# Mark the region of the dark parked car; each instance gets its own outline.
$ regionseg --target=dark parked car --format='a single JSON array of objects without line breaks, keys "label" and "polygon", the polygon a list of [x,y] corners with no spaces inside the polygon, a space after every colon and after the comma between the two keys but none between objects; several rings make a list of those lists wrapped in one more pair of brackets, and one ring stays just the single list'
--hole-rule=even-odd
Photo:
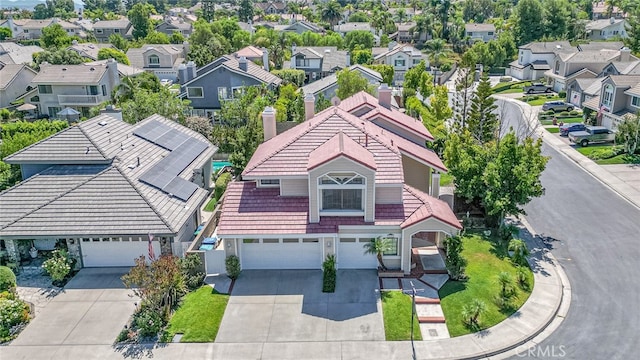
[{"label": "dark parked car", "polygon": [[560,136],[568,136],[569,132],[579,131],[583,131],[586,130],[586,126],[584,124],[580,123],[569,123],[571,124],[566,124],[562,125],[559,127],[560,131]]}]

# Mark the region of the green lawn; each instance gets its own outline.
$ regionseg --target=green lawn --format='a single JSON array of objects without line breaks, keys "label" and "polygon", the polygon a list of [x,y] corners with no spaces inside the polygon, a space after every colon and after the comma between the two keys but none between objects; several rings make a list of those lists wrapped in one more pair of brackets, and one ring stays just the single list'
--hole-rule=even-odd
[{"label": "green lawn", "polygon": [[447,173],[442,173],[440,177],[440,186],[448,186],[453,184],[453,176]]},{"label": "green lawn", "polygon": [[[411,325],[412,303],[411,297],[399,291],[383,291],[381,294],[385,335],[387,341],[411,340]],[[417,317],[414,317],[414,340],[422,340],[421,334]]]},{"label": "green lawn", "polygon": [[205,285],[199,289],[186,295],[181,305],[171,318],[167,327],[165,336],[163,336],[167,341],[171,341],[175,334],[180,333],[184,334],[180,342],[214,342],[224,313],[229,299],[229,294],[220,294],[209,286]]},{"label": "green lawn", "polygon": [[605,156],[614,154],[609,152],[613,149],[614,144],[600,144],[596,145],[590,145],[586,147],[576,146],[575,149],[582,154],[592,159],[596,163],[600,165],[629,164],[636,164],[640,163],[640,155],[631,156],[627,154],[620,154],[609,157]]},{"label": "green lawn", "polygon": [[560,100],[564,99],[557,96],[551,96],[547,97],[546,95],[539,95],[541,96],[537,99],[529,101],[526,100],[526,96],[521,99],[520,100],[528,103],[529,105],[534,106],[538,106],[543,105],[543,104],[548,101]]},{"label": "green lawn", "polygon": [[[531,293],[527,291],[523,291],[518,285],[514,286],[517,288],[513,307],[503,311],[495,304],[494,298],[500,293],[500,287],[497,281],[498,274],[504,271],[509,272],[516,280],[516,268],[511,262],[502,249],[496,248],[495,243],[475,234],[470,234],[463,238],[464,249],[462,255],[467,261],[466,274],[469,279],[463,282],[449,280],[440,290],[439,294],[449,333],[453,337],[474,332],[463,323],[461,313],[464,305],[471,303],[473,299],[482,300],[486,305],[487,311],[479,318],[480,328],[484,329],[492,326],[502,321],[522,306]],[[527,267],[529,284],[533,285],[533,275]]]},{"label": "green lawn", "polygon": [[499,94],[516,93],[522,93],[523,91],[523,89],[521,88],[509,88],[511,89],[507,89],[497,92],[493,93],[495,94]]},{"label": "green lawn", "polygon": [[[581,123],[585,120],[580,116],[575,116],[577,117],[559,118],[558,117],[557,122],[572,123]],[[552,125],[553,123],[552,118],[548,120],[540,120],[541,125]]]},{"label": "green lawn", "polygon": [[215,198],[211,198],[207,204],[205,205],[204,210],[210,212],[214,210],[216,205],[217,201]]},{"label": "green lawn", "polygon": [[545,127],[544,129],[551,133],[559,133],[559,127]]}]

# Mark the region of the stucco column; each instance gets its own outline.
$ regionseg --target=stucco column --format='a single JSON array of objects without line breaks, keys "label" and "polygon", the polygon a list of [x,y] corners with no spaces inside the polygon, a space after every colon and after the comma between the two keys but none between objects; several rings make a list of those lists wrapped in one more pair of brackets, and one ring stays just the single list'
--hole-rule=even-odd
[{"label": "stucco column", "polygon": [[7,253],[10,260],[10,261],[14,261],[19,262],[20,260],[20,256],[17,245],[14,240],[5,240],[5,244]]},{"label": "stucco column", "polygon": [[80,251],[80,239],[66,239],[66,243],[69,255],[76,260],[75,267],[74,265],[74,270],[79,270],[83,265],[81,256]]}]

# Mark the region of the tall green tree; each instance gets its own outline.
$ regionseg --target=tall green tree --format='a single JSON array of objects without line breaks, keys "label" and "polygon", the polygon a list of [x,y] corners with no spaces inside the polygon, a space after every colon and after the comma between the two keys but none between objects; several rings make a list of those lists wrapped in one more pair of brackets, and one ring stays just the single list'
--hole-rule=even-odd
[{"label": "tall green tree", "polygon": [[332,26],[336,25],[341,18],[342,17],[340,4],[336,0],[331,0],[326,2],[321,6],[320,11],[320,18],[324,21],[328,22]]},{"label": "tall green tree", "polygon": [[569,21],[569,17],[571,5],[569,4],[567,0],[544,0],[544,35],[550,38],[559,39],[564,38],[567,34],[568,30],[567,26]]},{"label": "tall green tree", "polygon": [[42,29],[42,35],[40,39],[40,43],[43,48],[52,49],[59,49],[71,45],[72,39],[60,24],[55,23],[46,27]]},{"label": "tall green tree", "polygon": [[103,60],[112,58],[118,62],[119,63],[127,65],[131,65],[130,64],[129,60],[125,53],[119,50],[111,48],[103,48],[98,51],[98,60]]},{"label": "tall green tree", "polygon": [[254,5],[252,0],[240,0],[239,4],[238,15],[240,20],[246,22],[248,22],[252,20],[254,16]]},{"label": "tall green tree", "polygon": [[363,30],[357,30],[349,32],[345,35],[345,44],[347,48],[351,51],[358,49],[364,50],[373,48],[374,42],[374,38],[373,34],[369,31]]},{"label": "tall green tree", "polygon": [[488,76],[483,76],[476,89],[471,103],[469,115],[467,122],[467,126],[471,134],[481,145],[497,139],[499,130],[499,120],[496,112],[497,106],[495,103],[495,98],[492,97],[492,88]]},{"label": "tall green tree", "polygon": [[119,34],[113,34],[109,35],[109,43],[111,44],[116,48],[124,52],[128,50],[129,46],[129,42],[123,37]]},{"label": "tall green tree", "polygon": [[4,27],[0,27],[0,41],[3,41],[7,39],[11,39],[12,37],[12,33],[11,29]]},{"label": "tall green tree", "polygon": [[450,54],[452,54],[452,50],[448,48],[446,41],[442,39],[433,39],[426,42],[425,45],[429,56],[430,64],[435,67],[440,68],[444,63]]},{"label": "tall green tree", "polygon": [[627,36],[624,40],[625,45],[636,55],[640,55],[640,9],[636,9],[631,13],[630,13],[627,19],[627,24],[626,28]]},{"label": "tall green tree", "polygon": [[54,65],[76,65],[85,62],[85,59],[81,57],[78,53],[72,50],[66,49],[60,49],[58,50],[47,50],[40,52],[32,54],[33,64],[34,69],[40,71],[40,65],[44,62]]},{"label": "tall green tree", "polygon": [[182,100],[178,98],[167,89],[163,87],[160,91],[154,92],[144,89],[140,89],[133,93],[131,100],[127,100],[120,103],[123,115],[123,119],[127,122],[132,123],[136,123],[154,114],[158,114],[170,119],[173,119],[182,123],[189,108],[190,100]]},{"label": "tall green tree", "polygon": [[394,68],[392,65],[384,64],[370,64],[366,66],[371,69],[380,73],[383,79],[382,82],[388,84],[388,85],[392,85],[394,77]]},{"label": "tall green tree", "polygon": [[149,33],[152,29],[150,15],[156,13],[154,7],[147,3],[137,3],[129,10],[127,14],[128,18],[131,23],[133,28],[133,32],[132,34],[135,39],[145,38]]},{"label": "tall green tree", "polygon": [[374,92],[373,86],[369,84],[368,80],[357,71],[351,71],[348,69],[343,69],[337,73],[337,80],[338,88],[336,92],[337,98],[344,99],[348,97],[361,91],[366,91],[370,93]]},{"label": "tall green tree", "polygon": [[626,154],[632,155],[636,153],[640,148],[640,116],[638,115],[633,116],[629,115],[624,118],[624,120],[618,125],[616,133],[616,144],[623,144]]},{"label": "tall green tree", "polygon": [[544,35],[544,27],[543,18],[544,10],[539,0],[520,0],[515,9],[515,14],[514,18],[515,22],[515,30],[514,28],[516,42],[519,46],[527,43],[538,40]]}]

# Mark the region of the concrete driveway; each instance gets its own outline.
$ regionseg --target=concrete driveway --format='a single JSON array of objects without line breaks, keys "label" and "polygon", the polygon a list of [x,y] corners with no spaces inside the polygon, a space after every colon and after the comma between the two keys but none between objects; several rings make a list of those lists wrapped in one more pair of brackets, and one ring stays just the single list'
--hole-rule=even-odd
[{"label": "concrete driveway", "polygon": [[290,270],[274,271],[244,271],[235,284],[216,339],[220,343],[276,342],[293,341],[307,342],[312,341],[385,340],[377,274],[375,270],[338,270],[336,292],[332,294],[322,293],[322,272],[318,270]]},{"label": "concrete driveway", "polygon": [[119,278],[127,272],[129,268],[102,268],[100,269],[82,269],[65,287],[62,292],[46,305],[37,316],[27,326],[10,346],[40,345],[87,345],[112,344],[135,309],[134,303],[138,300],[128,295],[133,293],[126,289]]}]

